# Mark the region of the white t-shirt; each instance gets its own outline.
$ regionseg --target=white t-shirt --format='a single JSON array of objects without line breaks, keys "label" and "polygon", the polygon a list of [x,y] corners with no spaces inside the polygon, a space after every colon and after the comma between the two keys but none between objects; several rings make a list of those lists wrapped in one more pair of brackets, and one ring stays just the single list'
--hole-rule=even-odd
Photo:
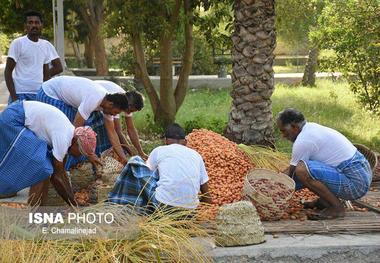
[{"label": "white t-shirt", "polygon": [[[60,58],[54,46],[49,42],[49,50],[50,58],[49,65],[49,69],[53,67],[51,63],[51,61],[56,59],[59,58]],[[53,76],[49,76],[52,78],[53,77],[59,76],[57,75]]]},{"label": "white t-shirt", "polygon": [[8,57],[13,59],[16,63],[15,68],[12,73],[15,89],[17,94],[24,93],[36,93],[40,88],[43,81],[43,65],[48,63],[52,60],[59,56],[58,55],[51,43],[46,40],[40,39],[37,42],[31,41],[26,35],[13,40],[9,48]]},{"label": "white t-shirt", "polygon": [[58,58],[60,58],[54,46],[48,41],[47,40],[49,51],[50,60],[49,62]]},{"label": "white t-shirt", "polygon": [[62,162],[71,145],[74,134],[74,127],[63,112],[51,105],[36,101],[23,101],[23,105],[25,113],[25,126],[29,129],[34,132],[37,137],[46,141],[48,145],[52,148],[53,155],[58,161]]},{"label": "white t-shirt", "polygon": [[60,100],[69,105],[77,109],[80,115],[86,120],[88,119],[92,112],[97,110],[101,110],[100,105],[107,93],[105,89],[98,84],[91,80],[83,77],[67,76],[58,76],[47,81],[43,83],[42,88],[47,95],[55,99]]},{"label": "white t-shirt", "polygon": [[[108,94],[122,93],[125,94],[126,92],[124,89],[115,83],[111,81],[105,80],[96,80],[93,82],[95,82],[100,85],[104,88],[106,89]],[[109,116],[113,121],[114,117],[116,119],[120,118],[119,114],[115,115],[116,116],[107,115],[107,117]],[[131,112],[130,114],[126,114],[127,117],[131,117],[132,116]]]},{"label": "white t-shirt", "polygon": [[155,196],[159,202],[172,206],[191,209],[195,209],[199,203],[198,194],[200,190],[200,186],[208,181],[208,177],[203,160],[199,153],[185,146],[178,144],[169,144],[171,145],[160,146],[154,149],[149,156],[147,163],[151,170],[155,170],[158,169],[159,175]]},{"label": "white t-shirt", "polygon": [[301,159],[305,161],[310,160],[320,161],[328,165],[335,167],[339,165],[340,163],[353,157],[356,151],[355,147],[344,135],[333,129],[314,123],[306,123],[293,144],[292,153],[291,165],[296,166]]}]

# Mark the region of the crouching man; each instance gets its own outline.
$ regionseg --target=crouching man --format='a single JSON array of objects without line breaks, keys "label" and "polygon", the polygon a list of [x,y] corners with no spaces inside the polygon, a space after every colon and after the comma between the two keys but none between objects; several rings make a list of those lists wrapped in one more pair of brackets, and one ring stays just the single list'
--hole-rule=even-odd
[{"label": "crouching man", "polygon": [[122,172],[109,196],[109,201],[120,204],[128,204],[140,207],[147,206],[183,209],[195,209],[199,203],[199,199],[198,194],[201,193],[201,201],[211,203],[211,198],[208,191],[208,177],[202,157],[194,150],[186,147],[185,133],[182,127],[175,123],[168,126],[165,132],[165,145],[155,148],[151,153],[146,163],[146,165],[140,157],[132,157]]},{"label": "crouching man", "polygon": [[309,219],[316,220],[331,219],[345,216],[345,209],[339,199],[348,200],[353,200],[358,199],[365,195],[369,190],[372,178],[372,172],[369,164],[366,159],[345,136],[333,129],[314,123],[310,123],[306,121],[302,113],[297,110],[289,108],[279,113],[277,120],[277,125],[281,132],[283,137],[293,142],[291,162],[287,174],[295,179],[296,183],[296,190],[306,187],[320,197],[313,202],[304,204],[305,207],[310,208],[316,207],[322,210],[318,213],[309,215]]},{"label": "crouching man", "polygon": [[99,162],[95,156],[96,138],[96,134],[88,127],[83,127],[75,128],[61,111],[54,107],[44,103],[33,101],[18,101],[9,105],[0,115],[0,194],[5,195],[15,193],[27,187],[31,187],[28,201],[30,205],[34,205],[43,204],[47,195],[49,180],[58,193],[68,204],[76,205],[70,183],[64,169],[64,164],[68,153],[78,157],[82,155],[95,157],[91,158],[97,165]]}]

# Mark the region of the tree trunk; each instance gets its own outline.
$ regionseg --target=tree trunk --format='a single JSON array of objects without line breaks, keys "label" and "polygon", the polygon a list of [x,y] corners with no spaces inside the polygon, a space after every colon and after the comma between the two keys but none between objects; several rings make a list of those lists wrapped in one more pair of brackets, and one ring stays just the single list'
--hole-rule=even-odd
[{"label": "tree trunk", "polygon": [[313,47],[313,48],[309,50],[309,55],[306,63],[303,77],[302,81],[302,85],[307,86],[315,86],[315,82],[316,78],[315,73],[316,73],[318,58],[319,50],[317,47]]},{"label": "tree trunk", "polygon": [[72,45],[73,50],[79,66],[81,69],[83,66],[83,62],[80,52],[79,45],[76,41],[72,40],[70,40],[70,41]]},{"label": "tree trunk", "polygon": [[89,68],[93,68],[94,66],[94,50],[93,46],[90,42],[90,41],[89,37],[87,37],[84,43],[84,48],[85,46],[84,53],[85,63],[88,69]]},{"label": "tree trunk", "polygon": [[133,47],[134,54],[134,58],[136,62],[141,78],[141,80],[143,84],[151,104],[154,117],[158,113],[160,104],[160,100],[156,91],[150,79],[147,71],[145,59],[144,55],[144,51],[141,39],[141,36],[139,32],[133,32],[131,35],[131,43]]},{"label": "tree trunk", "polygon": [[165,127],[169,124],[174,122],[176,113],[176,105],[174,95],[173,83],[172,64],[172,46],[171,35],[166,34],[161,38],[160,45],[160,109],[158,113],[155,117],[155,122],[164,127]]},{"label": "tree trunk", "polygon": [[274,0],[236,0],[234,6],[234,32],[232,36],[233,46],[232,54],[233,56],[233,66],[232,79],[233,89],[231,93],[232,99],[232,105],[226,132],[227,137],[238,143],[268,145],[272,146],[274,141],[273,132],[273,121],[271,105],[271,96],[274,90],[274,79],[273,64],[274,56],[273,52],[276,45]]},{"label": "tree trunk", "polygon": [[105,49],[104,39],[100,36],[99,29],[97,28],[90,28],[90,32],[89,33],[91,41],[91,44],[93,44],[94,51],[95,57],[95,66],[97,75],[100,76],[108,75],[108,64],[107,57]]},{"label": "tree trunk", "polygon": [[190,0],[184,0],[184,11],[186,19],[185,26],[185,48],[182,59],[182,67],[178,79],[177,85],[175,91],[176,111],[178,111],[183,102],[187,92],[189,76],[191,72],[193,60],[194,49],[193,30],[193,26],[191,21],[193,16],[190,6]]},{"label": "tree trunk", "polygon": [[80,13],[84,21],[88,27],[89,31],[90,44],[93,45],[94,52],[95,58],[95,66],[97,75],[108,75],[108,63],[105,49],[104,40],[101,34],[102,25],[104,21],[104,6],[103,1],[85,0],[79,7]]},{"label": "tree trunk", "polygon": [[[131,42],[134,52],[134,57],[136,62],[138,75],[139,75],[149,98],[152,107],[155,123],[163,127],[175,121],[175,116],[185,97],[188,84],[188,80],[191,70],[193,58],[193,52],[192,21],[191,0],[175,0],[173,10],[162,9],[162,16],[166,18],[168,22],[168,28],[164,30],[160,39],[160,82],[159,97],[157,92],[154,88],[150,80],[146,67],[143,48],[140,33],[136,31],[131,33]],[[175,37],[176,31],[178,27],[180,10],[182,6],[182,1],[184,4],[184,12],[186,17],[185,28],[185,48],[182,63],[182,67],[177,85],[175,89],[173,87],[172,60],[172,41]]]}]

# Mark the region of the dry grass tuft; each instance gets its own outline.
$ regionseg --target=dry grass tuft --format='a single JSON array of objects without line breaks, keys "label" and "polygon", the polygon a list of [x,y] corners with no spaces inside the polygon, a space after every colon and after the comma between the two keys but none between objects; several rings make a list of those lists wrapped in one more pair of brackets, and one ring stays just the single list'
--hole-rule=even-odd
[{"label": "dry grass tuft", "polygon": [[[58,240],[50,240],[38,234],[33,240],[5,240],[4,235],[0,241],[0,262],[73,262],[155,262],[213,262],[202,247],[192,237],[207,236],[206,231],[193,219],[191,211],[158,210],[149,216],[137,216],[133,211],[133,207],[103,204],[98,205],[86,208],[83,212],[106,212],[113,213],[115,217],[115,223],[111,225],[99,225],[98,230],[101,235],[95,238],[82,238]],[[6,229],[5,225],[10,223],[2,219],[0,229]],[[6,234],[10,237],[15,236],[10,229]]]},{"label": "dry grass tuft", "polygon": [[290,159],[288,154],[278,151],[268,147],[260,146],[256,145],[248,146],[243,144],[239,144],[238,147],[246,153],[250,157],[251,162],[255,164],[256,168],[264,168],[280,172],[285,170],[289,165],[289,161]]}]

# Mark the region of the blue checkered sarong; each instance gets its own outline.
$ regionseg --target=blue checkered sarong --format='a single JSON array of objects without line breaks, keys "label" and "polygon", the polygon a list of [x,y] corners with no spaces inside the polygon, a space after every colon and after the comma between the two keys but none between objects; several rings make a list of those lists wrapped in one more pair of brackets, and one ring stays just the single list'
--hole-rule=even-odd
[{"label": "blue checkered sarong", "polygon": [[157,186],[158,176],[157,172],[153,172],[148,168],[140,156],[133,156],[128,162],[117,179],[113,188],[108,196],[108,201],[111,202],[124,205],[128,204],[138,208],[141,207],[145,207],[151,204],[157,204],[154,194]]},{"label": "blue checkered sarong", "polygon": [[[352,158],[341,163],[337,167],[333,167],[319,161],[307,160],[309,161],[304,161],[311,176],[314,179],[321,182],[327,186],[331,192],[335,194],[338,198],[346,200],[355,200],[360,198],[366,194],[369,190],[372,178],[372,172],[369,164],[365,157],[357,150]],[[303,187],[297,178],[295,178],[297,191]]]},{"label": "blue checkered sarong", "polygon": [[[17,99],[18,100],[20,101],[24,100],[28,100],[35,101],[36,99],[36,94],[34,93],[18,93],[17,95],[16,93]],[[9,95],[8,101],[8,105],[12,103],[12,100],[10,96]]]},{"label": "blue checkered sarong", "polygon": [[25,120],[25,115],[22,103],[21,101],[16,101],[9,105],[0,115],[0,194],[8,194],[13,193],[30,186],[34,185],[39,182],[50,177],[53,172],[52,161],[51,162],[52,155],[46,142],[40,139],[31,131],[24,126]]},{"label": "blue checkered sarong", "polygon": [[71,106],[60,100],[56,99],[53,98],[47,95],[41,87],[36,96],[36,100],[42,102],[49,104],[57,108],[63,112],[68,118],[71,121],[69,122],[73,122],[75,118],[76,112],[77,114],[77,109]]},{"label": "blue checkered sarong", "polygon": [[112,147],[112,146],[108,138],[107,132],[105,127],[104,124],[104,118],[103,114],[99,111],[96,111],[91,114],[89,118],[86,122],[86,125],[90,126],[96,133],[97,135],[97,140],[96,149],[95,151],[97,155],[99,155],[105,151]]}]

